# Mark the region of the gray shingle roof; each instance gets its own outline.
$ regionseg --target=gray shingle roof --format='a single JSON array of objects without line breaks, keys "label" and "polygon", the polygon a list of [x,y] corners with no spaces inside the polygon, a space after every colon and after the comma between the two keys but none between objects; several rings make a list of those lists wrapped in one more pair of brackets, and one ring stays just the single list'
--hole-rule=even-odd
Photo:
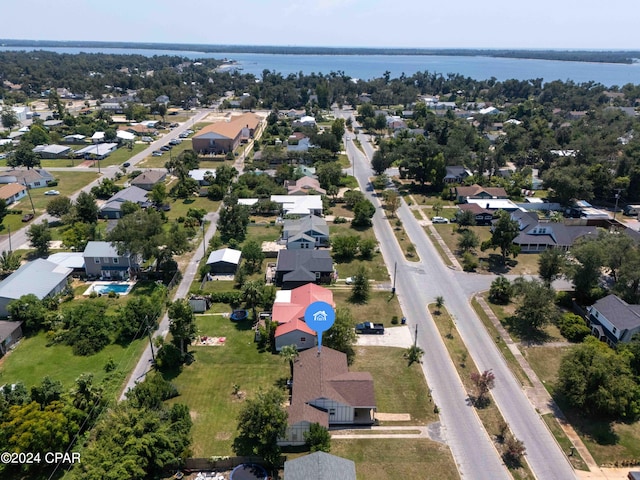
[{"label": "gray shingle roof", "polygon": [[53,289],[71,274],[72,269],[61,266],[43,259],[38,259],[23,265],[16,271],[0,283],[0,297],[5,298],[17,299],[24,295],[33,294],[41,299],[50,294]]},{"label": "gray shingle roof", "polygon": [[323,452],[316,452],[293,460],[286,461],[284,467],[284,474],[285,480],[356,480],[356,475],[355,462]]},{"label": "gray shingle roof", "polygon": [[611,294],[597,301],[592,307],[605,317],[619,330],[629,330],[636,328],[640,325],[640,305],[630,305],[616,295]]},{"label": "gray shingle roof", "polygon": [[513,243],[517,245],[528,245],[532,244],[552,246],[572,246],[575,241],[582,236],[591,235],[595,235],[597,231],[596,227],[590,226],[575,226],[558,223],[543,223],[528,226],[527,230],[522,232],[514,239]]},{"label": "gray shingle roof", "polygon": [[284,221],[283,230],[289,232],[288,235],[292,236],[302,232],[314,231],[327,236],[329,235],[329,228],[326,221],[322,218],[315,215],[310,215],[294,220],[290,220],[288,219]]},{"label": "gray shingle roof", "polygon": [[278,255],[276,271],[291,272],[301,267],[305,268],[311,272],[329,272],[333,271],[333,261],[328,250],[281,250]]}]

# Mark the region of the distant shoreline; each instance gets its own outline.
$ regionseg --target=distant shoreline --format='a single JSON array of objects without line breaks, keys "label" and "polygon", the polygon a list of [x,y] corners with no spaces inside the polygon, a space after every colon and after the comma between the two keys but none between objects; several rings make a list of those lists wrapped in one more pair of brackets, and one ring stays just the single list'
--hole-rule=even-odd
[{"label": "distant shoreline", "polygon": [[405,55],[428,56],[478,56],[503,58],[551,60],[581,62],[610,63],[629,64],[640,61],[640,50],[604,50],[600,51],[590,50],[571,50],[481,49],[452,49],[353,47],[312,47],[290,46],[226,45],[186,44],[172,43],[148,43],[126,42],[27,40],[0,39],[0,46],[8,47],[49,48],[101,48],[142,49],[212,53],[242,53],[292,55]]}]

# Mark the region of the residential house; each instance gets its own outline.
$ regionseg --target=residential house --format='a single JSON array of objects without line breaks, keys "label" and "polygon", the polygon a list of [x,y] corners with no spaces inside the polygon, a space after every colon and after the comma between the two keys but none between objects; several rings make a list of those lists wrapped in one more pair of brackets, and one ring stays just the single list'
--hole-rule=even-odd
[{"label": "residential house", "polygon": [[299,216],[317,215],[321,216],[323,211],[322,202],[322,197],[319,195],[272,195],[269,199],[273,202],[280,204],[284,215]]},{"label": "residential house", "polygon": [[295,219],[288,219],[284,220],[282,238],[286,243],[288,249],[327,247],[329,246],[329,228],[326,221],[322,218],[314,215],[310,215]]},{"label": "residential house", "polygon": [[64,143],[75,144],[84,144],[86,139],[86,136],[79,134],[70,134],[72,135],[68,135],[63,138]]},{"label": "residential house", "polygon": [[26,186],[31,189],[36,188],[42,188],[47,187],[49,183],[55,181],[55,177],[45,170],[43,169],[32,168],[30,169],[12,169],[4,171],[0,171],[0,184],[17,183]]},{"label": "residential house", "polygon": [[110,279],[127,279],[134,275],[139,270],[140,256],[127,253],[119,254],[116,248],[112,243],[103,241],[89,241],[85,248],[83,254],[86,275],[91,278],[96,277]]},{"label": "residential house", "polygon": [[118,148],[118,143],[100,143],[98,144],[91,145],[77,151],[76,154],[77,156],[82,157],[88,159],[100,160],[106,158]]},{"label": "residential house", "polygon": [[7,205],[14,203],[27,195],[27,188],[23,185],[16,183],[11,183],[0,186],[0,199],[4,200]]},{"label": "residential house", "polygon": [[217,154],[231,152],[244,140],[252,139],[262,119],[258,116],[252,113],[248,113],[233,118],[228,122],[219,122],[208,125],[202,128],[192,139],[192,147],[194,151],[204,153],[212,153]]},{"label": "residential house", "polygon": [[287,189],[287,195],[297,195],[320,194],[326,194],[326,190],[320,187],[320,183],[317,179],[312,177],[305,176],[297,180],[289,180],[285,181],[285,186]]},{"label": "residential house", "polygon": [[314,117],[305,115],[297,119],[292,122],[292,127],[296,128],[297,127],[316,127],[316,120]]},{"label": "residential house", "polygon": [[150,205],[147,196],[147,191],[135,186],[131,186],[117,192],[104,203],[100,208],[100,215],[102,218],[113,219],[118,219],[122,217],[121,207],[124,202],[132,202],[137,204],[144,208]]},{"label": "residential house", "polygon": [[188,174],[191,178],[197,181],[200,186],[209,186],[210,182],[208,181],[207,177],[211,177],[215,178],[215,169],[196,169],[188,171]]},{"label": "residential house", "polygon": [[231,275],[235,273],[240,263],[241,257],[241,251],[229,248],[224,248],[222,249],[216,250],[210,253],[206,263],[210,269],[210,273],[214,275]]},{"label": "residential house", "polygon": [[40,299],[57,294],[63,290],[67,285],[67,278],[71,273],[71,269],[56,264],[43,259],[37,259],[23,265],[0,283],[0,317],[7,317],[9,314],[7,307],[9,303],[20,298],[24,295],[33,294]]},{"label": "residential house", "polygon": [[488,106],[479,110],[478,111],[479,114],[484,115],[495,115],[500,113],[500,111],[496,108],[492,106]]},{"label": "residential house", "polygon": [[285,480],[356,480],[356,470],[354,461],[346,459],[327,453],[319,451],[291,460],[285,461],[284,466],[284,476]]},{"label": "residential house", "polygon": [[461,183],[468,177],[472,176],[472,172],[465,167],[460,165],[458,166],[446,166],[446,174],[444,178],[444,183]]},{"label": "residential house", "polygon": [[310,304],[320,301],[327,303],[335,308],[332,291],[312,283],[308,283],[292,290],[283,290],[277,291],[272,310],[272,320],[278,324],[275,333],[275,347],[277,352],[287,345],[295,345],[299,351],[314,347],[316,343],[316,332],[310,329],[305,323],[304,316],[306,309]]},{"label": "residential house", "polygon": [[295,109],[291,109],[284,113],[289,118],[300,118],[304,116],[305,116],[306,112],[304,109],[297,110]]},{"label": "residential house", "polygon": [[282,250],[278,252],[275,276],[275,284],[285,289],[292,289],[308,283],[329,284],[334,276],[333,260],[328,250],[312,250],[294,249],[292,250]]},{"label": "residential house", "polygon": [[522,210],[522,208],[510,200],[505,198],[491,198],[487,199],[479,198],[469,198],[466,203],[472,204],[476,204],[490,211],[494,212],[498,210],[504,210],[510,212],[518,210]]},{"label": "residential house", "polygon": [[147,191],[151,191],[156,184],[160,183],[165,181],[166,177],[166,171],[151,170],[147,170],[134,178],[130,183],[132,185]]},{"label": "residential house", "polygon": [[126,126],[120,126],[118,131],[124,131],[134,135],[135,136],[148,136],[156,134],[156,130],[147,125],[140,123],[133,124]]},{"label": "residential house", "polygon": [[135,134],[125,130],[118,130],[116,134],[116,137],[118,141],[123,142],[134,142],[136,137],[136,135]]},{"label": "residential house", "polygon": [[493,218],[493,210],[489,210],[477,204],[473,203],[458,204],[458,208],[459,212],[470,211],[474,214],[476,225],[482,226],[491,225]]},{"label": "residential house", "polygon": [[22,321],[0,321],[0,356],[4,356],[12,346],[16,344],[23,336],[22,327]]},{"label": "residential house", "polygon": [[453,189],[455,196],[455,200],[459,203],[464,203],[469,199],[507,199],[508,197],[505,189],[501,187],[483,187],[477,184],[469,186],[458,186]]},{"label": "residential house", "polygon": [[58,159],[67,157],[71,152],[71,148],[67,146],[57,145],[38,145],[31,150],[37,154],[44,159]]},{"label": "residential house", "polygon": [[85,273],[85,264],[83,254],[83,252],[58,252],[48,256],[46,260],[61,266],[72,269],[72,275],[83,274]]},{"label": "residential house", "polygon": [[376,403],[372,375],[368,372],[349,372],[346,355],[325,346],[322,350],[310,349],[301,352],[294,362],[292,386],[287,429],[285,437],[278,442],[284,445],[300,445],[304,443],[304,434],[314,422],[329,426],[342,425],[373,425],[376,408]]},{"label": "residential house", "polygon": [[287,152],[307,152],[312,145],[310,140],[311,139],[305,136],[297,140],[293,144],[291,141],[287,141]]},{"label": "residential house", "polygon": [[312,167],[304,165],[298,165],[296,168],[296,174],[300,175],[307,176],[315,177],[316,173],[316,171],[315,167]]},{"label": "residential house", "polygon": [[592,226],[569,225],[562,223],[546,222],[540,222],[536,213],[518,211],[511,213],[511,218],[518,222],[520,233],[512,242],[520,247],[522,253],[533,253],[540,252],[549,248],[558,248],[566,251],[570,249],[577,239],[589,235],[595,236],[598,233],[596,227]]},{"label": "residential house", "polygon": [[631,305],[615,295],[611,294],[598,301],[587,309],[587,321],[592,331],[593,335],[612,346],[615,346],[618,342],[628,343],[635,334],[640,333],[640,305]]},{"label": "residential house", "polygon": [[105,142],[106,138],[105,139],[106,135],[104,131],[95,131],[91,138],[92,143],[101,143]]}]

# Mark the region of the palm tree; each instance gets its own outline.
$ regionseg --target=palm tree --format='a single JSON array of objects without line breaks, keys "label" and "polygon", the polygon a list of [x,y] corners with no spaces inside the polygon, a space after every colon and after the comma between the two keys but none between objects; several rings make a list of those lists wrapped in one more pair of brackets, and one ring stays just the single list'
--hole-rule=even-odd
[{"label": "palm tree", "polygon": [[298,357],[299,353],[296,346],[297,345],[287,345],[283,347],[280,352],[280,356],[282,357],[284,361],[288,361],[290,368],[290,378],[293,379],[293,368],[295,359]]},{"label": "palm tree", "polygon": [[442,296],[437,296],[435,300],[436,313],[439,315],[440,314],[445,302],[444,301],[444,297]]},{"label": "palm tree", "polygon": [[421,363],[421,359],[424,354],[424,350],[414,344],[406,350],[404,354],[404,358],[406,358],[408,362],[408,366],[410,366],[414,363]]},{"label": "palm tree", "polygon": [[254,322],[256,319],[256,306],[259,304],[262,297],[263,286],[262,282],[255,280],[246,282],[243,286],[242,291],[243,299],[247,307],[252,309],[253,316]]}]

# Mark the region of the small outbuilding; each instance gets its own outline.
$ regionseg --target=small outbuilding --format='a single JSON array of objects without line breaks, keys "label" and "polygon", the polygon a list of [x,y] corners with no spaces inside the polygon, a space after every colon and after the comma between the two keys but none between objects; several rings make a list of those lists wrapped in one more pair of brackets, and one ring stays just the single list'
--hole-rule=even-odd
[{"label": "small outbuilding", "polygon": [[241,259],[241,251],[229,248],[224,248],[211,252],[207,261],[207,265],[209,265],[211,275],[228,275],[235,274]]},{"label": "small outbuilding", "polygon": [[22,329],[22,321],[0,321],[0,356],[4,356],[11,347],[23,336]]}]

